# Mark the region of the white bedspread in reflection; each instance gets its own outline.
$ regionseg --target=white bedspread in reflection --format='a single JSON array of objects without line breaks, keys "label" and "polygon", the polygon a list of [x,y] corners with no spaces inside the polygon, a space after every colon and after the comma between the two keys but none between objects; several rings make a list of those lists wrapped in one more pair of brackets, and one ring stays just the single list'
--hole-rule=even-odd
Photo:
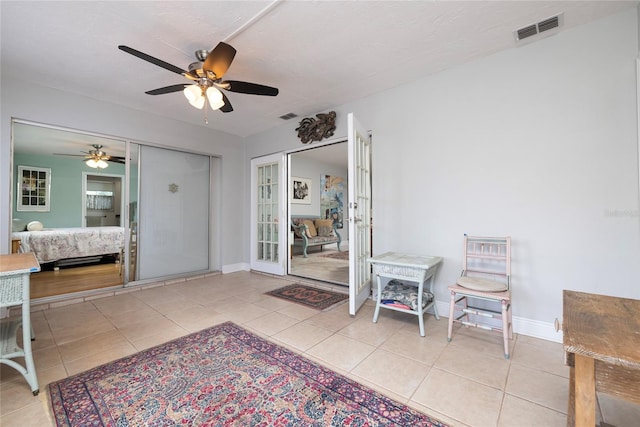
[{"label": "white bedspread in reflection", "polygon": [[21,252],[34,252],[40,263],[50,262],[68,258],[74,258],[119,253],[124,246],[124,227],[110,227],[67,228],[47,229],[39,231],[12,232],[12,237],[21,240]]}]

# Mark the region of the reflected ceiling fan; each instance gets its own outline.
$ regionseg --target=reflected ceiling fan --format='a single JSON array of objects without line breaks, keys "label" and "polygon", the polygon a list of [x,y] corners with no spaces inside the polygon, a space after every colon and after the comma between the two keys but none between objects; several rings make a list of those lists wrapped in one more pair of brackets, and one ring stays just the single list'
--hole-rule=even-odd
[{"label": "reflected ceiling fan", "polygon": [[90,150],[81,155],[66,154],[58,153],[53,154],[60,155],[78,157],[84,157],[84,160],[88,167],[103,169],[109,166],[107,162],[112,162],[116,163],[125,164],[125,157],[113,156],[108,155],[102,150],[103,146],[98,144],[92,144],[93,150]]},{"label": "reflected ceiling fan", "polygon": [[191,105],[199,109],[203,108],[207,101],[213,110],[218,109],[225,113],[233,111],[231,103],[222,90],[253,95],[274,96],[278,95],[279,90],[276,88],[254,83],[232,80],[221,80],[230,66],[237,51],[233,47],[221,41],[212,51],[199,50],[194,53],[198,61],[190,64],[187,71],[127,46],[119,45],[118,48],[123,51],[167,70],[181,75],[187,78],[190,82],[163,87],[145,92],[150,95],[158,95],[182,91]]}]

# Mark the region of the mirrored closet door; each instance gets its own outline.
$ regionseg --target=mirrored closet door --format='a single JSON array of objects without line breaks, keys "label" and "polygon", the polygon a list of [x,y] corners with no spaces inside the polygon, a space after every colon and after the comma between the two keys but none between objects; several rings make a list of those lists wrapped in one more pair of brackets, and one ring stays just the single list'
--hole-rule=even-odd
[{"label": "mirrored closet door", "polygon": [[140,219],[137,224],[138,274],[137,279],[141,280],[209,270],[209,260],[210,156],[201,155],[147,146],[140,146],[139,167],[140,174],[139,181],[140,188],[138,209]]},{"label": "mirrored closet door", "polygon": [[32,299],[53,298],[72,293],[85,293],[99,289],[138,284],[160,279],[211,271],[211,248],[219,248],[219,242],[210,243],[211,202],[214,198],[211,174],[219,169],[218,159],[207,155],[196,154],[138,144],[115,138],[19,120],[13,120],[11,246],[14,252],[35,252],[43,270],[31,276]]}]

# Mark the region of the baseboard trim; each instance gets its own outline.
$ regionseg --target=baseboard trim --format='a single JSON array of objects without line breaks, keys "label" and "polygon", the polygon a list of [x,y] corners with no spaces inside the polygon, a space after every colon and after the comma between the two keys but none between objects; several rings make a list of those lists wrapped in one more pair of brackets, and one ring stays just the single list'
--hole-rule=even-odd
[{"label": "baseboard trim", "polygon": [[[556,332],[554,322],[546,322],[513,316],[513,327],[514,333],[542,339],[550,341],[562,343],[563,338],[562,331]],[[246,263],[237,263],[223,266],[222,273],[227,274],[242,271],[250,271],[250,264]],[[449,302],[436,301],[436,305],[439,315],[448,319],[449,311]]]},{"label": "baseboard trim", "polygon": [[[556,332],[555,327],[553,322],[544,322],[536,320],[513,316],[513,329],[514,333],[542,339],[550,341],[562,343],[563,339],[562,331]],[[436,305],[438,310],[439,315],[448,319],[449,315],[449,302],[436,301]]]},{"label": "baseboard trim", "polygon": [[247,263],[235,263],[237,264],[224,265],[222,268],[222,272],[223,274],[227,274],[242,271],[250,271],[250,265]]},{"label": "baseboard trim", "polygon": [[562,331],[556,332],[554,323],[546,322],[523,318],[514,317],[513,320],[514,332],[516,333],[560,343],[563,343],[563,336]]}]

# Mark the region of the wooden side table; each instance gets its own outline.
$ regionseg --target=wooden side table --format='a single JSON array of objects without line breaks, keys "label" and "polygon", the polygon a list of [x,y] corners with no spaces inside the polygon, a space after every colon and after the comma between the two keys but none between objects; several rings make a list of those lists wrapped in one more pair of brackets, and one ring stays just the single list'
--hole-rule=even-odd
[{"label": "wooden side table", "polygon": [[13,239],[12,237],[11,244],[11,252],[12,254],[16,254],[19,253],[21,243],[20,239]]},{"label": "wooden side table", "polygon": [[564,290],[563,295],[563,346],[566,353],[566,362],[570,367],[570,389],[567,425],[581,427],[586,426],[593,427],[596,422],[596,388],[600,391],[640,404],[640,300],[622,298]]}]

